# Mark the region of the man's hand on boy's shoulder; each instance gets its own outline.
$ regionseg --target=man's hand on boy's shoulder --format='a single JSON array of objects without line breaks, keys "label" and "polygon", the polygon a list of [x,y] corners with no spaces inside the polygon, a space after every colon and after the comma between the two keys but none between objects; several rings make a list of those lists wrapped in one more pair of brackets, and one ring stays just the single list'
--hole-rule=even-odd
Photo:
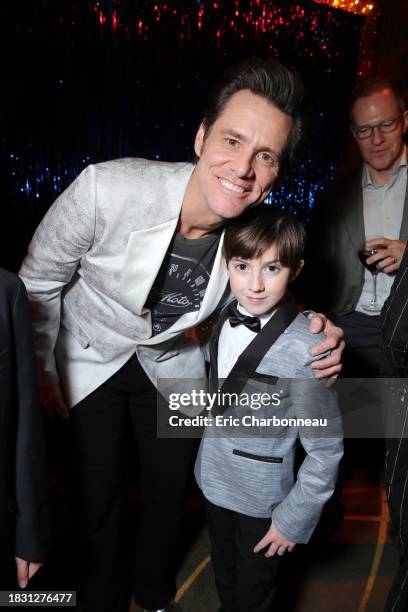
[{"label": "man's hand on boy's shoulder", "polygon": [[334,383],[340,373],[342,366],[342,354],[345,347],[345,343],[343,339],[343,330],[339,327],[335,326],[326,316],[320,313],[311,313],[307,316],[310,322],[309,329],[311,333],[318,333],[322,332],[327,336],[324,340],[311,349],[311,355],[317,356],[330,350],[330,355],[319,360],[314,361],[310,366],[316,370],[315,375],[316,379],[328,378],[327,383],[328,388]]},{"label": "man's hand on boy's shoulder", "polygon": [[257,544],[254,548],[254,553],[258,553],[265,548],[269,547],[265,553],[265,557],[271,557],[277,554],[280,556],[286,552],[290,552],[295,548],[296,543],[289,540],[278,531],[272,521],[271,526],[265,535]]}]

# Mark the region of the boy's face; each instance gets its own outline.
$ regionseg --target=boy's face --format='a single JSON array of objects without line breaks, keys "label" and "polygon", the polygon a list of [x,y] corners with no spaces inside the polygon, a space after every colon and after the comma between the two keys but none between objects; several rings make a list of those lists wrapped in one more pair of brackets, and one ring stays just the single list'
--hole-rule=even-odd
[{"label": "boy's face", "polygon": [[304,260],[300,260],[295,271],[279,262],[276,246],[272,244],[261,256],[247,260],[239,257],[233,257],[227,265],[232,293],[238,301],[250,314],[257,316],[267,313],[280,303],[286,294],[288,285],[297,275],[303,266]]}]

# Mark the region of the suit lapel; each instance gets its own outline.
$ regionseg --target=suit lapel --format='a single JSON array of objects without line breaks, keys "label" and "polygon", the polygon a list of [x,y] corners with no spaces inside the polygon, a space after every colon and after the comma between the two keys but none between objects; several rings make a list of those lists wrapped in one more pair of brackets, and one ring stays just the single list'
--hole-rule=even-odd
[{"label": "suit lapel", "polygon": [[141,315],[147,312],[144,305],[159,270],[177,226],[178,216],[170,221],[157,226],[132,232],[129,238],[121,277],[120,294],[122,304],[137,315]]},{"label": "suit lapel", "polygon": [[199,310],[197,310],[183,314],[167,331],[167,333],[177,333],[191,327],[208,318],[214,311],[221,299],[225,291],[228,281],[228,276],[226,267],[222,257],[222,249],[224,232],[220,239],[217,251],[206,290]]},{"label": "suit lapel", "polygon": [[362,168],[360,168],[350,179],[349,189],[346,196],[346,208],[342,216],[348,232],[350,240],[353,245],[355,252],[357,252],[364,247],[365,241],[364,215],[363,210],[362,179]]},{"label": "suit lapel", "polygon": [[200,309],[183,314],[169,329],[148,339],[143,342],[144,345],[154,345],[166,340],[206,320],[215,310],[225,292],[228,281],[228,276],[225,264],[222,259],[222,249],[223,235],[220,241],[215,259],[206,291],[203,298]]},{"label": "suit lapel", "polygon": [[192,172],[191,166],[186,166],[173,174],[166,180],[156,197],[150,204],[153,221],[155,217],[155,211],[162,210],[169,210],[168,219],[162,223],[157,223],[148,228],[144,227],[130,233],[125,255],[120,284],[120,296],[122,304],[137,315],[142,315],[148,311],[143,308],[177,226],[185,191]]},{"label": "suit lapel", "polygon": [[[350,239],[356,252],[363,247],[365,243],[365,230],[364,223],[363,200],[362,178],[363,168],[361,168],[358,173],[354,174],[350,181],[350,187],[348,199],[348,210],[345,210],[344,219]],[[400,231],[399,239],[406,241],[408,238],[408,183],[407,185],[405,195],[403,214]]]},{"label": "suit lapel", "polygon": [[404,205],[403,214],[400,231],[399,239],[404,241],[408,241],[408,179],[405,194],[405,198]]},{"label": "suit lapel", "polygon": [[[233,393],[239,394],[248,380],[253,374],[266,353],[284,331],[300,313],[294,298],[291,298],[284,303],[280,305],[275,313],[247,347],[240,356],[231,371],[221,388],[222,394]],[[221,414],[229,407],[223,403],[222,407],[218,407],[218,414]]]},{"label": "suit lapel", "polygon": [[227,318],[227,309],[230,304],[237,304],[236,299],[227,305],[221,312],[216,322],[213,327],[209,342],[210,368],[210,379],[209,383],[210,391],[216,392],[218,388],[218,348],[220,332]]}]

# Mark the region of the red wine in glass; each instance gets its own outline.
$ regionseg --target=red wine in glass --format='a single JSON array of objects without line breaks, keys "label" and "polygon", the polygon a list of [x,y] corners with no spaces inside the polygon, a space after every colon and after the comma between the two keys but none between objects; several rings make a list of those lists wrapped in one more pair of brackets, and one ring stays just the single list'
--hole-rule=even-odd
[{"label": "red wine in glass", "polygon": [[377,276],[379,271],[377,268],[376,263],[371,264],[367,264],[367,259],[373,255],[377,253],[377,249],[372,248],[370,249],[365,249],[359,250],[359,258],[362,264],[369,270],[372,275],[373,279],[373,295],[370,304],[362,305],[362,308],[368,312],[375,313],[381,312],[381,308],[377,300]]},{"label": "red wine in glass", "polygon": [[359,258],[361,262],[372,274],[376,274],[378,273],[377,264],[375,263],[371,264],[367,264],[367,259],[378,252],[377,251],[376,249],[361,249],[363,250],[359,250]]}]

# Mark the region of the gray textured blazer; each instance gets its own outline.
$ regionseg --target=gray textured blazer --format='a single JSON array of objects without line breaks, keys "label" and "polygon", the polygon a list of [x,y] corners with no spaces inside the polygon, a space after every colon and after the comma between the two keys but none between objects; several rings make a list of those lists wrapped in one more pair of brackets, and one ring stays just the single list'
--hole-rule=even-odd
[{"label": "gray textured blazer", "polygon": [[[291,425],[269,429],[263,425],[230,429],[227,425],[207,428],[201,443],[195,467],[196,479],[206,498],[214,504],[250,516],[272,518],[277,529],[290,540],[299,543],[306,543],[317,525],[323,506],[333,493],[338,467],[343,451],[340,420],[335,393],[327,390],[324,381],[315,381],[310,365],[313,360],[308,351],[316,343],[316,335],[310,334],[307,318],[299,314],[265,353],[252,375],[241,390],[241,394],[266,393],[279,395],[279,406],[262,407],[258,410],[233,406],[223,414],[222,419],[235,414],[253,415],[260,419],[275,416],[281,418],[327,418],[330,424],[330,432],[336,431],[336,437],[326,437],[324,429],[298,428]],[[295,481],[294,465],[298,434],[306,454]],[[245,371],[245,353],[250,349],[250,345],[240,357],[234,370]],[[222,315],[210,342],[215,342],[225,319]],[[226,379],[220,391],[231,382]],[[216,366],[212,359],[211,367]]]},{"label": "gray textured blazer", "polygon": [[185,314],[165,332],[151,337],[151,313],[144,305],[176,228],[186,187],[194,168],[192,164],[156,162],[139,159],[121,159],[87,167],[53,204],[35,233],[20,272],[27,289],[31,306],[35,344],[42,384],[61,382],[69,405],[74,405],[107,380],[136,352],[145,371],[154,383],[160,378],[183,378],[188,371],[191,377],[199,378],[205,375],[205,365],[199,346],[182,335],[183,331],[205,320],[224,299],[228,278],[222,259],[222,237],[216,256],[208,286],[199,310]]}]

